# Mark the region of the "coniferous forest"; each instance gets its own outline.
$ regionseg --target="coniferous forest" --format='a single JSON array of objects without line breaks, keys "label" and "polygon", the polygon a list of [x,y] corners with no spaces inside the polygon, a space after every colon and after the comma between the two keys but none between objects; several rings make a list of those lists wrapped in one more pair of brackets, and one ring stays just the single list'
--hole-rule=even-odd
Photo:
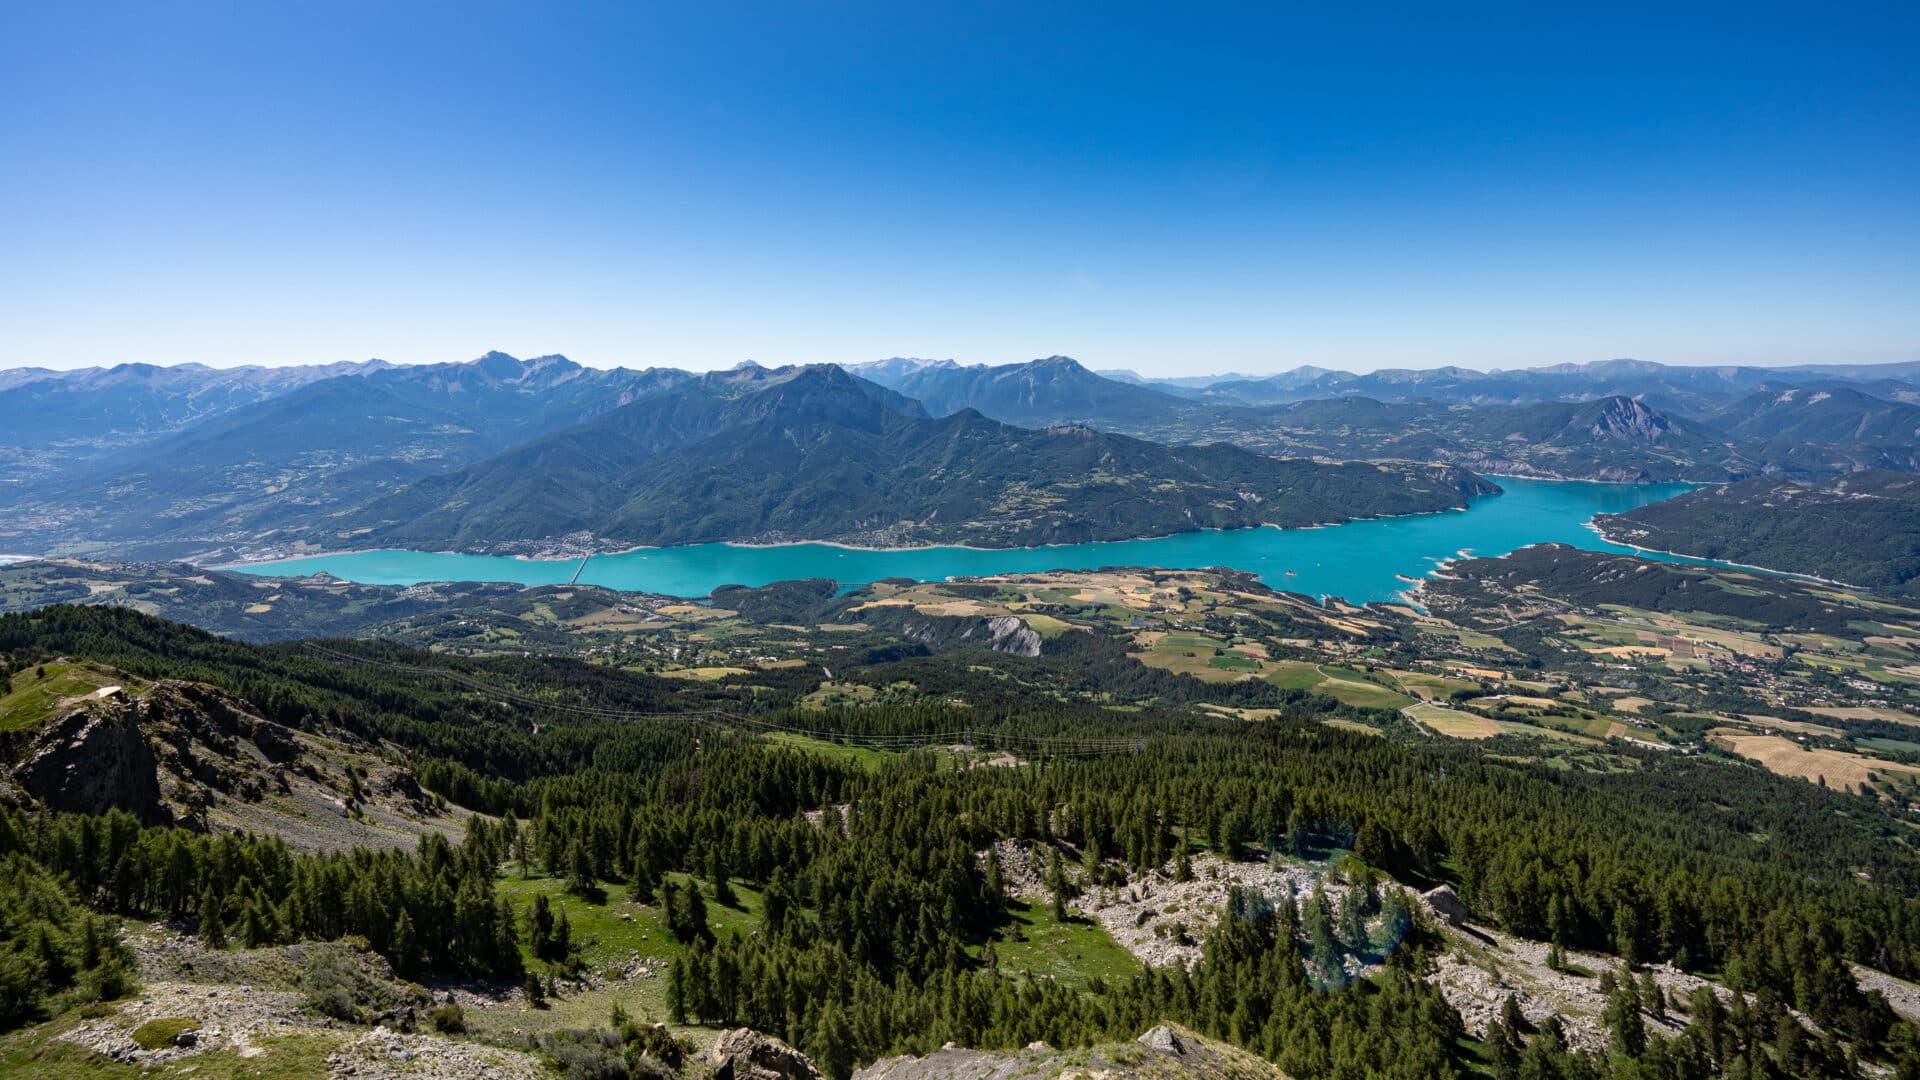
[{"label": "coniferous forest", "polygon": [[[1861,991],[1848,965],[1920,976],[1920,864],[1897,824],[1867,797],[1666,756],[1623,775],[1570,773],[1348,732],[1319,722],[1312,697],[1255,726],[1058,705],[1024,716],[1012,706],[968,718],[978,734],[1121,735],[1132,744],[1116,752],[1037,756],[1020,768],[976,767],[927,747],[864,760],[800,749],[692,720],[583,719],[582,710],[661,704],[659,681],[561,659],[453,661],[366,643],[354,649],[514,689],[511,709],[460,682],[324,661],[296,646],[246,646],[123,610],[58,607],[0,619],[0,650],[12,670],[80,656],[146,680],[186,679],[226,688],[276,722],[391,746],[448,809],[466,812],[460,837],[425,836],[414,850],[298,852],[278,838],[206,833],[124,814],[60,814],[25,806],[0,812],[6,912],[0,956],[0,1015],[12,1026],[134,991],[135,976],[116,934],[122,921],[167,921],[220,948],[338,940],[362,942],[405,978],[533,983],[578,971],[564,906],[517,909],[499,891],[509,874],[542,871],[579,898],[613,891],[659,908],[682,950],[667,978],[672,1023],[753,1028],[787,1039],[837,1076],[885,1054],[962,1046],[1084,1045],[1172,1021],[1252,1050],[1295,1076],[1849,1076],[1872,1066],[1920,1076],[1920,1040],[1878,994]],[[1006,842],[1053,855],[1048,888],[1068,890],[1062,852],[1085,888],[1115,888],[1204,852],[1234,861],[1326,858],[1344,893],[1275,903],[1237,892],[1191,967],[1146,967],[1077,987],[994,963],[993,942],[1011,901],[993,849]],[[1555,1024],[1506,1017],[1475,1038],[1422,972],[1446,947],[1436,919],[1412,894],[1444,883],[1485,926],[1614,962],[1603,1052],[1574,1048]],[[956,726],[940,708],[875,706],[812,716],[813,725],[903,738]],[[1384,919],[1406,929],[1356,980],[1324,977]],[[1669,1002],[1643,974],[1654,964],[1703,975],[1730,993]],[[707,912],[733,904],[736,888],[760,898],[751,931],[715,932]],[[1686,1019],[1679,1037],[1649,1037],[1642,1018],[1650,1010]]]}]

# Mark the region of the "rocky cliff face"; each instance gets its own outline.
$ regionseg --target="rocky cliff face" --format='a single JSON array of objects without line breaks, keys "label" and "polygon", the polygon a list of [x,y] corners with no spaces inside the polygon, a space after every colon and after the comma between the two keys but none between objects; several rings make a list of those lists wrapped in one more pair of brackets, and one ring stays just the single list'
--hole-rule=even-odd
[{"label": "rocky cliff face", "polygon": [[[988,619],[985,625],[988,641],[987,647],[993,650],[1026,657],[1038,657],[1041,651],[1041,637],[1019,618],[1012,616],[1000,616]],[[965,639],[972,639],[974,631],[970,630],[961,636]]]},{"label": "rocky cliff face", "polygon": [[116,688],[99,699],[75,708],[47,724],[23,761],[14,769],[12,778],[27,794],[53,810],[96,814],[115,809],[130,811],[151,824],[172,821],[172,814],[163,806],[153,752],[139,724],[139,701]]},{"label": "rocky cliff face", "polygon": [[1614,398],[1605,402],[1604,406],[1588,419],[1587,432],[1594,439],[1608,442],[1651,443],[1660,442],[1675,430],[1670,419],[1665,415],[1637,400]]},{"label": "rocky cliff face", "polygon": [[242,700],[210,685],[162,680],[135,694],[113,686],[82,699],[69,699],[23,737],[11,768],[4,771],[14,796],[60,811],[95,813],[124,809],[145,821],[213,831],[241,830],[279,835],[297,849],[338,849],[353,846],[411,846],[423,830],[458,830],[461,815],[440,806],[405,769],[387,761],[349,736],[332,738],[265,720]]},{"label": "rocky cliff face", "polygon": [[[979,648],[1026,657],[1038,657],[1042,651],[1042,637],[1017,616],[1004,615],[985,618],[938,616],[909,618],[897,624],[903,636],[934,651],[958,648]],[[879,625],[892,625],[886,610],[877,608],[861,613],[864,620]]]}]

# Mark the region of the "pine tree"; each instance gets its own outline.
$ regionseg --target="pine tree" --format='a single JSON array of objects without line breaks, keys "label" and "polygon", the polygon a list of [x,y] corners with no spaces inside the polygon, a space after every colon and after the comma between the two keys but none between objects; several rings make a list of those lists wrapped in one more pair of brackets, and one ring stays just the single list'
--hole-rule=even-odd
[{"label": "pine tree", "polygon": [[512,847],[519,877],[523,879],[529,876],[530,845],[526,828],[516,828],[512,835]]},{"label": "pine tree", "polygon": [[526,916],[527,943],[529,950],[536,958],[548,959],[552,952],[552,939],[554,931],[554,922],[549,903],[544,894],[537,894]]},{"label": "pine tree", "polygon": [[851,1075],[853,1060],[852,1034],[838,1005],[829,1000],[820,1009],[806,1049],[824,1074],[832,1080],[846,1080]]},{"label": "pine tree", "polygon": [[1641,974],[1639,998],[1641,1005],[1656,1018],[1665,1019],[1667,1012],[1667,1004],[1664,992],[1651,970]]},{"label": "pine tree", "polygon": [[1645,1051],[1647,1038],[1645,1024],[1634,996],[1630,990],[1622,988],[1614,991],[1609,997],[1603,1015],[1614,1051],[1629,1057],[1637,1057]]},{"label": "pine tree", "polygon": [[552,953],[552,961],[563,961],[569,956],[573,948],[571,937],[571,923],[563,907],[554,925],[550,946]]},{"label": "pine tree", "polygon": [[650,843],[643,828],[636,831],[636,837],[629,858],[630,865],[629,890],[632,899],[637,903],[650,904],[655,901],[660,873]]},{"label": "pine tree", "polygon": [[1329,979],[1341,970],[1339,943],[1335,934],[1329,900],[1321,887],[1317,883],[1305,903],[1302,914],[1303,928],[1308,939],[1309,958],[1320,978]]},{"label": "pine tree", "polygon": [[1364,898],[1362,892],[1356,888],[1349,888],[1343,900],[1340,910],[1340,937],[1350,949],[1359,950],[1368,944],[1362,912]]},{"label": "pine tree", "polygon": [[245,903],[242,914],[241,943],[248,948],[255,948],[270,944],[272,939],[268,925],[268,920],[253,897],[249,897]]},{"label": "pine tree", "polygon": [[1515,995],[1508,994],[1502,1004],[1500,1022],[1508,1040],[1514,1049],[1518,1049],[1522,1044],[1522,1035],[1530,1026],[1519,1006]]},{"label": "pine tree", "polygon": [[395,924],[389,945],[388,954],[397,973],[410,978],[418,969],[418,945],[412,921],[408,913],[402,910]]},{"label": "pine tree", "polygon": [[737,901],[730,884],[729,873],[719,844],[713,844],[708,846],[706,862],[706,873],[713,890],[715,902],[725,906],[735,906]]},{"label": "pine tree", "polygon": [[675,960],[669,964],[666,995],[669,1018],[672,1023],[683,1025],[687,1023],[687,992],[685,981],[684,960]]},{"label": "pine tree", "polygon": [[599,891],[590,855],[586,846],[579,837],[575,837],[567,846],[565,856],[568,876],[565,885],[567,891],[579,896],[590,896]]},{"label": "pine tree", "polygon": [[222,911],[223,905],[210,884],[203,889],[200,900],[198,918],[200,935],[208,946],[215,949],[223,948],[226,943],[226,932]]},{"label": "pine tree", "polygon": [[1310,841],[1305,819],[1299,807],[1295,805],[1289,812],[1286,829],[1286,847],[1288,852],[1296,858],[1304,858],[1309,855]]},{"label": "pine tree", "polygon": [[1056,846],[1049,849],[1049,858],[1047,870],[1046,881],[1051,897],[1053,917],[1060,922],[1067,922],[1068,914],[1066,906],[1067,900],[1068,884],[1059,850]]},{"label": "pine tree", "polygon": [[523,992],[529,1005],[535,1008],[544,1008],[547,1000],[544,984],[536,972],[530,970],[525,973],[523,981]]}]

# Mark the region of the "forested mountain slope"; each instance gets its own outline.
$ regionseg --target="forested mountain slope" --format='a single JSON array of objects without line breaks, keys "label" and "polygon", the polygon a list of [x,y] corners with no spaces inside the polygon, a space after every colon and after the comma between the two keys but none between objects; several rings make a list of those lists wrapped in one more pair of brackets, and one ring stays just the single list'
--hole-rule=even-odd
[{"label": "forested mountain slope", "polygon": [[1761,479],[1697,491],[1617,515],[1601,515],[1595,523],[1614,542],[1806,574],[1912,596],[1920,575],[1920,476],[1874,470],[1811,486]]},{"label": "forested mountain slope", "polygon": [[455,473],[423,479],[346,517],[340,525],[363,545],[445,545],[495,549],[583,532],[606,546],[660,545],[722,540],[840,540],[885,544],[955,542],[1000,546],[1111,539],[1263,524],[1300,525],[1463,506],[1467,497],[1496,489],[1461,469],[1400,464],[1332,464],[1276,459],[1228,446],[1168,447],[1080,428],[1023,430],[968,411],[930,420],[917,403],[830,367],[819,367],[740,396],[717,396],[701,383],[640,402]]},{"label": "forested mountain slope", "polygon": [[[479,812],[456,845],[429,835],[417,853],[296,854],[275,838],[225,836],[33,807],[0,811],[7,909],[28,912],[4,929],[10,1024],[125,993],[139,959],[116,945],[114,919],[173,919],[211,953],[357,934],[406,979],[469,978],[590,1004],[606,979],[678,1033],[744,1025],[789,1038],[834,1078],[889,1054],[929,1055],[947,1041],[982,1049],[1109,1044],[1168,1021],[1235,1044],[1302,1078],[1463,1076],[1492,1061],[1536,1075],[1711,1075],[1731,1067],[1792,1076],[1859,1076],[1856,1058],[1903,1064],[1916,1050],[1912,1029],[1853,981],[1849,960],[1908,975],[1920,968],[1920,923],[1910,891],[1920,872],[1910,841],[1870,801],[1729,766],[1653,754],[1628,773],[1554,772],[1439,744],[1412,745],[1312,723],[1316,702],[1301,694],[1262,723],[1181,721],[1084,704],[972,715],[980,734],[1096,730],[1138,742],[1138,750],[956,769],[952,750],[846,755],[819,741],[776,744],[690,716],[640,721],[617,711],[684,708],[663,680],[567,660],[458,660],[372,644],[338,645],[377,666],[333,662],[301,650],[238,645],[122,610],[58,608],[0,618],[0,651],[13,678],[61,655],[151,681],[186,677],[246,702],[248,712],[297,732],[334,732],[383,748],[447,801]],[[1466,1030],[1429,973],[1448,947],[1406,889],[1441,883],[1457,893],[1462,911],[1507,935],[1614,959],[1637,970],[1608,991],[1605,1057],[1581,1052],[1554,1021]],[[1228,890],[1218,912],[1177,915],[1206,939],[1192,966],[1133,966],[1036,978],[1034,941],[1129,888],[1173,889],[1185,864],[1267,876],[1268,888]],[[517,994],[497,1004],[469,996],[460,1024],[481,1040],[513,1039],[564,1060],[648,1046],[647,1026],[623,1011],[601,1035],[566,1035]],[[808,724],[870,736],[946,730],[955,720],[941,708],[876,706],[808,714]],[[1706,988],[1652,1038],[1651,962],[1714,976],[1730,999]],[[653,996],[612,967],[616,911],[630,915],[667,974]],[[917,671],[930,695],[981,666],[1009,672],[1047,661],[976,652]],[[350,985],[331,1005],[352,1023],[375,1019]],[[722,686],[767,723],[784,711]]]}]

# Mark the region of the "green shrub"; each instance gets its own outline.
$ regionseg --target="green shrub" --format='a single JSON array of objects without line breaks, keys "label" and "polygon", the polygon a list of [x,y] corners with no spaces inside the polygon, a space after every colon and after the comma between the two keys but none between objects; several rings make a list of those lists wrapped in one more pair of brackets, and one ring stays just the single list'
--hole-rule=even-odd
[{"label": "green shrub", "polygon": [[430,1024],[435,1031],[444,1034],[464,1034],[467,1029],[462,1008],[456,1004],[446,1004],[434,1008],[429,1015]]},{"label": "green shrub", "polygon": [[147,1050],[155,1050],[174,1045],[176,1038],[183,1032],[199,1029],[199,1021],[184,1016],[152,1019],[136,1028],[132,1037],[138,1045]]}]

